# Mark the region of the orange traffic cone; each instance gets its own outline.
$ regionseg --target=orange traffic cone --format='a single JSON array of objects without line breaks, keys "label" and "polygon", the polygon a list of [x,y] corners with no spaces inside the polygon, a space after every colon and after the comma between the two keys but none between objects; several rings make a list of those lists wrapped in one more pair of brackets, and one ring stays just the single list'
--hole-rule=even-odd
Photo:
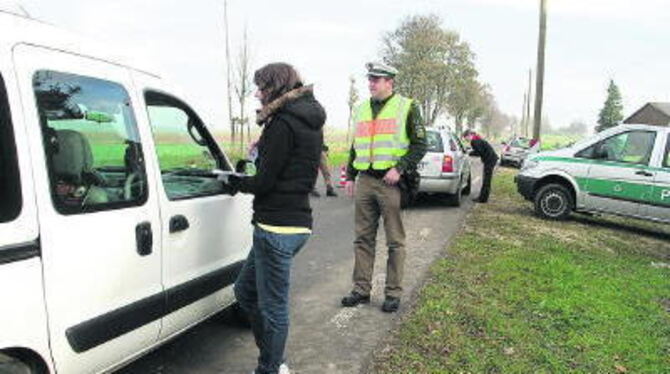
[{"label": "orange traffic cone", "polygon": [[340,177],[338,185],[339,188],[343,188],[346,184],[347,178],[346,172],[346,168],[343,164],[340,169]]}]

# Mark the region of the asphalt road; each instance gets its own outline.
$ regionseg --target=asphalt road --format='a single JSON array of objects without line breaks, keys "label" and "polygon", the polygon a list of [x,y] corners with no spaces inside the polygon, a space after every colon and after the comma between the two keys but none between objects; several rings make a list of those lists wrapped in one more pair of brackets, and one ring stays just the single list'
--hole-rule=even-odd
[{"label": "asphalt road", "polygon": [[[345,191],[338,189],[340,196],[336,198],[312,198],[312,204],[315,216],[314,232],[307,245],[295,259],[292,277],[291,304],[291,328],[287,351],[288,362],[293,373],[358,373],[365,369],[373,351],[393,327],[398,314],[387,314],[380,311],[383,295],[386,254],[383,230],[379,232],[374,286],[371,304],[354,308],[340,308],[340,298],[350,291],[353,262],[353,201],[343,196]],[[250,330],[228,323],[225,318],[214,317],[118,372],[125,374],[167,373],[171,374],[250,373],[255,366],[257,353]],[[458,230],[465,215],[472,205],[470,199],[465,197],[461,208],[448,207],[443,199],[429,198],[420,200],[417,205],[404,212],[407,237],[407,255],[404,286],[405,294],[399,313],[408,309],[408,302],[421,284],[431,263],[437,258],[445,255],[445,247],[451,236]],[[473,158],[473,193],[477,193],[480,185],[480,164]]]}]

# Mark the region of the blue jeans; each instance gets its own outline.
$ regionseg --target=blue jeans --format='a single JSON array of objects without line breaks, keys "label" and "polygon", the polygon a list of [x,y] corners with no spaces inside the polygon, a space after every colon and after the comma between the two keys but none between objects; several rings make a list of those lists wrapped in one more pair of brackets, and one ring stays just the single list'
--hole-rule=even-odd
[{"label": "blue jeans", "polygon": [[310,234],[279,234],[267,231],[259,227],[255,227],[253,237],[253,244],[248,257],[235,283],[234,289],[235,295],[241,307],[249,316],[256,344],[260,352],[256,374],[274,374],[278,372],[279,367],[284,361],[284,353],[289,327],[289,299],[290,273],[293,256],[297,254],[309,238]]}]

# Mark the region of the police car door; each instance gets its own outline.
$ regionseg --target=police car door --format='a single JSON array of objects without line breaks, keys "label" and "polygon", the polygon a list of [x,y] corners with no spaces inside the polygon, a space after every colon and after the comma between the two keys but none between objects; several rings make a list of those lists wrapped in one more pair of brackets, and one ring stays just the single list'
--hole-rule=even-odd
[{"label": "police car door", "polygon": [[163,279],[166,295],[168,315],[164,318],[161,338],[168,337],[220,310],[234,301],[231,287],[249,251],[252,237],[251,214],[251,196],[239,194],[232,197],[211,174],[212,169],[230,170],[230,166],[198,115],[188,104],[170,92],[161,80],[144,74],[134,74],[134,80],[142,92],[145,109],[143,115],[150,124],[153,132],[154,150],[152,156],[157,158],[161,176],[159,191],[163,241]]},{"label": "police car door", "polygon": [[659,132],[659,137],[656,148],[660,152],[655,152],[658,157],[653,158],[652,164],[655,170],[654,185],[650,201],[642,207],[642,215],[650,219],[660,220],[670,222],[670,135],[664,131],[663,133]]},{"label": "police car door", "polygon": [[653,149],[656,136],[656,131],[636,130],[628,130],[611,136],[599,142],[587,150],[592,161],[589,171],[587,180],[583,183],[586,194],[585,204],[588,209],[618,214],[637,216],[641,214],[640,203],[648,200],[651,195],[655,172],[649,169],[649,164]]},{"label": "police car door", "polygon": [[149,137],[148,129],[137,129],[131,80],[127,69],[101,61],[39,47],[19,45],[13,51],[32,152],[32,163],[39,216],[45,295],[52,355],[58,373],[89,373],[103,371],[137,354],[157,341],[164,302],[161,280],[159,220],[158,204],[152,181],[156,178],[146,166],[140,141]]}]

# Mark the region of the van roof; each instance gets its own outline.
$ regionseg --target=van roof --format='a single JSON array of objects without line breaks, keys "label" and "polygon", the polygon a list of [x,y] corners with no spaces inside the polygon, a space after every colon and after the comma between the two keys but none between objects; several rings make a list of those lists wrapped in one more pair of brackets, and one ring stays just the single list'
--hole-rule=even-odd
[{"label": "van roof", "polygon": [[108,46],[80,36],[42,21],[30,17],[27,12],[20,13],[4,6],[0,6],[0,44],[0,48],[7,50],[18,44],[25,44],[49,48],[108,62],[113,64],[123,66],[159,78],[159,76],[150,70],[131,65],[125,61],[130,61],[130,56],[126,56],[120,51],[111,50]]}]

